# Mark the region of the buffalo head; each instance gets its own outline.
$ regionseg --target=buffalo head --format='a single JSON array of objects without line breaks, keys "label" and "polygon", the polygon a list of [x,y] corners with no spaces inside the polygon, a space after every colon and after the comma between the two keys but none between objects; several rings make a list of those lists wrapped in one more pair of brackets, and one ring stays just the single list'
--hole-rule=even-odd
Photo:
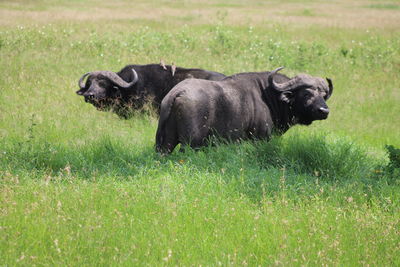
[{"label": "buffalo head", "polygon": [[[124,81],[120,76],[113,72],[109,71],[97,71],[85,73],[79,80],[79,84],[80,90],[76,91],[77,94],[84,96],[85,101],[94,105],[99,109],[104,109],[112,105],[115,99],[120,95],[122,90],[129,88],[135,84],[138,80],[138,76],[135,70],[132,68],[133,76],[133,80],[129,82]],[[86,83],[85,83],[84,79],[88,76]]]},{"label": "buffalo head", "polygon": [[286,82],[282,83],[277,83],[273,81],[273,76],[280,70],[284,68],[282,67],[271,72],[268,78],[269,84],[276,91],[280,94],[279,99],[288,104],[298,121],[298,123],[307,125],[311,124],[313,120],[323,120],[327,118],[329,113],[329,109],[325,101],[332,95],[333,89],[332,81],[328,78],[325,80],[318,77],[314,77],[304,74],[300,74]]}]

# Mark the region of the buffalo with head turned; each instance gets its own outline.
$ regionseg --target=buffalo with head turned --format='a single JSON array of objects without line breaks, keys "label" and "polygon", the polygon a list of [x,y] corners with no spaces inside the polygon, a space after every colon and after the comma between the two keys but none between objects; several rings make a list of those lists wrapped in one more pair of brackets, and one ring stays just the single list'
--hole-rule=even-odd
[{"label": "buffalo with head turned", "polygon": [[106,71],[95,71],[84,74],[79,80],[79,85],[80,89],[76,93],[83,96],[85,101],[93,105],[100,110],[112,110],[122,118],[127,118],[131,115],[133,110],[142,108],[144,104],[150,102],[158,111],[161,102],[165,95],[177,84],[185,79],[192,78],[211,80],[219,80],[224,79],[225,75],[215,72],[199,69],[188,69],[167,65],[150,64],[146,65],[128,65],[118,72]]},{"label": "buffalo with head turned", "polygon": [[328,118],[329,110],[326,101],[331,95],[333,91],[333,86],[330,79],[324,79],[303,74],[298,75],[292,79],[277,73],[282,67],[270,72],[248,73],[235,74],[220,81],[209,81],[194,79],[183,81],[172,89],[162,101],[160,116],[156,137],[156,150],[161,153],[171,153],[178,143],[196,148],[208,144],[210,136],[216,136],[223,139],[232,141],[242,139],[269,139],[273,133],[282,134],[295,124],[309,125],[315,120],[322,120]]}]

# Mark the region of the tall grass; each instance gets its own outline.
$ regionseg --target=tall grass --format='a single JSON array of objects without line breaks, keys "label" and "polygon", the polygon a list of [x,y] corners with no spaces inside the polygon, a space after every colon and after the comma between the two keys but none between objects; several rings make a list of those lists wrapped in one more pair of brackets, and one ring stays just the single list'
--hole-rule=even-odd
[{"label": "tall grass", "polygon": [[[400,146],[398,117],[399,111],[399,31],[361,30],[321,26],[304,27],[277,23],[239,24],[229,25],[226,12],[220,11],[216,23],[197,24],[193,17],[170,17],[163,22],[149,19],[108,18],[100,23],[91,20],[57,21],[49,23],[9,24],[0,27],[0,178],[0,265],[318,265],[399,265],[400,181],[393,158],[394,152],[388,158],[384,145]],[[197,151],[176,152],[165,158],[153,152],[157,118],[148,114],[139,114],[130,120],[120,120],[115,114],[98,111],[74,94],[79,76],[90,70],[120,70],[125,64],[158,62],[160,58],[184,67],[199,67],[229,74],[248,71],[262,71],[285,65],[285,74],[292,75],[304,72],[317,76],[333,78],[335,88],[333,96],[328,102],[332,115],[325,121],[319,121],[308,127],[296,126],[281,137],[275,137],[270,141],[251,141],[207,147]],[[1,3],[2,10],[59,11],[42,1],[25,5]],[[59,0],[57,6],[91,10],[93,2],[69,3]],[[246,7],[239,0],[229,7],[241,10]],[[215,1],[208,4],[218,8],[226,7],[226,3]],[[186,4],[174,3],[174,8],[184,10]]]}]

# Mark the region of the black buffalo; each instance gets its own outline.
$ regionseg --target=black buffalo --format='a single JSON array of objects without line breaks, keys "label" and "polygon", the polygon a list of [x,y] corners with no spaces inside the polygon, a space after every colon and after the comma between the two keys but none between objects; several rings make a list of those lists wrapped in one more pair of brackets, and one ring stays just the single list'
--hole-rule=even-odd
[{"label": "black buffalo", "polygon": [[117,73],[110,71],[99,71],[89,72],[83,75],[79,80],[79,85],[80,89],[76,93],[83,96],[86,102],[90,103],[100,110],[112,110],[122,118],[127,118],[131,115],[133,110],[142,108],[144,104],[150,102],[158,111],[161,101],[165,96],[175,85],[184,80],[190,78],[194,78],[212,80],[219,80],[224,79],[225,75],[215,72],[199,69],[187,69],[169,65],[149,64],[147,65],[129,65],[125,67]]},{"label": "black buffalo", "polygon": [[324,79],[303,74],[298,75],[292,79],[277,73],[282,67],[270,72],[248,73],[235,74],[220,81],[209,81],[194,79],[184,81],[174,87],[162,101],[160,116],[156,137],[156,150],[161,153],[171,153],[178,143],[196,148],[208,144],[209,137],[214,135],[220,138],[232,141],[240,139],[269,139],[273,133],[282,134],[295,124],[309,125],[315,120],[322,120],[328,117],[329,111],[326,101],[331,95],[333,91],[333,86],[330,79]]}]

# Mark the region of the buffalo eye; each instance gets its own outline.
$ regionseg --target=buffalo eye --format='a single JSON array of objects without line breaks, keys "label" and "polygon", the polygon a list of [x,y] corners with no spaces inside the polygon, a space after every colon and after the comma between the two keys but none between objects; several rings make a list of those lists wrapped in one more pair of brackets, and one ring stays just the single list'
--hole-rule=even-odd
[{"label": "buffalo eye", "polygon": [[311,97],[314,95],[312,93],[306,90],[305,92],[304,90],[303,96],[307,98]]}]

